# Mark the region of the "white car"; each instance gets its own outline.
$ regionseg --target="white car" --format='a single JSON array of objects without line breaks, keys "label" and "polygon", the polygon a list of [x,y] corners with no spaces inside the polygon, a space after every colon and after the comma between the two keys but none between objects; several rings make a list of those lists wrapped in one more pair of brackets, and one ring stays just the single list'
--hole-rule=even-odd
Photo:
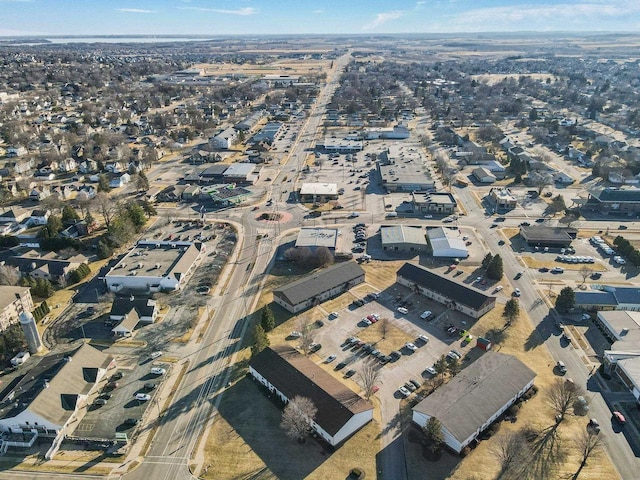
[{"label": "white car", "polygon": [[293,331],[290,333],[290,337],[295,338],[299,338],[301,337],[301,333],[297,331]]},{"label": "white car", "polygon": [[428,214],[423,217],[426,219],[430,219],[434,217],[432,216],[434,215]]},{"label": "white car", "polygon": [[141,393],[136,393],[135,396],[136,400],[141,401],[149,401],[151,398],[151,396],[147,394]]},{"label": "white car", "polygon": [[332,312],[329,314],[329,318],[334,318],[334,319],[339,317],[339,316],[338,312]]},{"label": "white car", "polygon": [[162,356],[163,354],[163,352],[161,351],[154,351],[154,352],[150,354],[150,358],[153,360],[158,358]]},{"label": "white car", "polygon": [[429,342],[429,338],[425,335],[419,335],[418,338],[420,340],[425,343],[425,344]]},{"label": "white car", "polygon": [[326,358],[325,363],[330,363],[336,359],[336,355],[331,355]]},{"label": "white car", "polygon": [[498,292],[502,290],[503,290],[503,286],[499,285],[495,287],[494,292]]},{"label": "white car", "polygon": [[436,369],[432,366],[430,368],[429,366],[426,370],[428,373],[435,376],[437,373]]},{"label": "white car", "polygon": [[373,323],[369,320],[370,319],[364,318],[360,321],[363,323],[368,326],[369,326]]},{"label": "white car", "polygon": [[428,310],[425,310],[420,316],[421,319],[425,319],[429,318],[432,314],[432,312]]},{"label": "white car", "polygon": [[521,296],[521,291],[517,287],[514,291],[514,296],[519,297]]},{"label": "white car", "polygon": [[561,267],[554,267],[549,271],[552,273],[563,273],[564,271],[565,270]]},{"label": "white car", "polygon": [[161,376],[165,374],[166,372],[167,371],[163,368],[159,367],[152,367],[150,373],[156,375]]},{"label": "white car", "polygon": [[412,351],[416,351],[417,349],[417,348],[413,343],[409,342],[407,342],[406,344],[405,342],[405,347]]},{"label": "white car", "polygon": [[404,397],[408,397],[411,393],[406,387],[402,386],[398,388],[398,390]]},{"label": "white car", "polygon": [[408,309],[404,307],[399,307],[398,306],[397,311],[402,314],[406,314],[408,313]]}]

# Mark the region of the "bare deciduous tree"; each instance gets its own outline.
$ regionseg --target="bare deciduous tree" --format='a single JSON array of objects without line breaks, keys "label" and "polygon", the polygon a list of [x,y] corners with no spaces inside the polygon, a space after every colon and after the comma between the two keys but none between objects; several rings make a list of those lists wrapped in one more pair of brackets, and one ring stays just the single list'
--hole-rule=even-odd
[{"label": "bare deciduous tree", "polygon": [[358,373],[358,377],[360,381],[362,387],[364,391],[364,395],[367,400],[373,395],[374,391],[374,387],[379,379],[380,371],[377,366],[370,362],[364,362],[362,367]]},{"label": "bare deciduous tree", "polygon": [[531,455],[530,448],[522,432],[508,431],[497,437],[491,448],[491,452],[500,464],[500,471],[497,478],[503,480],[520,478],[526,461]]},{"label": "bare deciduous tree", "polygon": [[97,210],[103,218],[106,227],[108,228],[117,212],[116,204],[110,196],[104,192],[100,192],[94,197],[93,201],[93,205],[95,205]]},{"label": "bare deciduous tree", "polygon": [[389,329],[389,319],[386,317],[384,317],[380,319],[379,324],[379,329],[381,336],[382,334],[382,339],[385,339]]},{"label": "bare deciduous tree", "polygon": [[600,436],[584,429],[581,434],[576,439],[577,446],[580,452],[581,462],[578,469],[572,477],[572,480],[577,480],[582,470],[586,465],[588,460],[596,456],[601,452],[602,446],[602,441]]},{"label": "bare deciduous tree", "polygon": [[563,379],[558,379],[547,389],[546,398],[548,403],[556,415],[556,421],[558,424],[563,421],[565,416],[579,396],[584,394],[583,389],[572,381]]},{"label": "bare deciduous tree", "polygon": [[310,347],[313,342],[313,326],[311,320],[306,316],[302,316],[298,321],[297,328],[300,333],[300,346],[304,354],[308,356]]},{"label": "bare deciduous tree", "polygon": [[0,265],[0,285],[8,285],[10,286],[17,285],[20,278],[20,274],[19,274],[18,270],[12,267],[4,265]]},{"label": "bare deciduous tree", "polygon": [[298,441],[303,442],[305,438],[311,430],[311,423],[315,417],[317,409],[311,400],[307,397],[295,396],[285,407],[282,415],[281,426],[287,436]]},{"label": "bare deciduous tree", "polygon": [[579,273],[583,280],[582,283],[583,285],[586,281],[587,277],[593,273],[593,268],[587,264],[584,265],[579,268]]}]

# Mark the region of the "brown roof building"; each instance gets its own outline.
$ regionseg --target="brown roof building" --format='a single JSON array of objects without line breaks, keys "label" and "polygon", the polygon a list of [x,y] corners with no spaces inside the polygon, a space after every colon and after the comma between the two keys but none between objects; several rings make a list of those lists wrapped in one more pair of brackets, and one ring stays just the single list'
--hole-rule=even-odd
[{"label": "brown roof building", "polygon": [[266,348],[251,360],[249,370],[252,376],[286,403],[296,396],[306,397],[312,401],[317,410],[316,416],[311,422],[312,429],[326,441],[333,446],[339,445],[365,425],[373,418],[373,406],[309,359],[291,347],[285,346],[278,346],[270,348]]}]

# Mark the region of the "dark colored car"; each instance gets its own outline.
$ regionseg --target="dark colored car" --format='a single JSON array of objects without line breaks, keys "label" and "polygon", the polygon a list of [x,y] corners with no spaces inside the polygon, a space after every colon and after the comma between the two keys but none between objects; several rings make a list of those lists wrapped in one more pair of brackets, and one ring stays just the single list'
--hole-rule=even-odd
[{"label": "dark colored car", "polygon": [[342,369],[347,366],[347,362],[345,361],[343,361],[339,363],[333,368],[337,371]]},{"label": "dark colored car", "polygon": [[415,380],[411,379],[410,381],[409,379],[409,383],[410,383],[415,386],[416,389],[420,388],[420,383]]},{"label": "dark colored car", "polygon": [[116,381],[122,379],[124,375],[123,374],[122,372],[117,372],[111,377],[111,381]]},{"label": "dark colored car", "polygon": [[349,378],[355,374],[356,372],[356,370],[350,369],[352,370],[347,370],[344,375],[345,378]]},{"label": "dark colored car", "polygon": [[396,361],[400,359],[402,355],[401,354],[401,353],[397,351],[394,351],[390,352],[389,356],[392,361]]},{"label": "dark colored car", "polygon": [[140,420],[138,419],[132,418],[128,418],[124,420],[123,425],[130,426],[134,426],[138,424]]},{"label": "dark colored car", "polygon": [[314,353],[318,351],[322,348],[322,345],[320,344],[312,344],[310,347],[309,351],[312,353]]},{"label": "dark colored car", "polygon": [[149,390],[153,390],[157,388],[157,384],[150,382],[148,382],[144,384],[144,389]]},{"label": "dark colored car", "polygon": [[110,390],[116,389],[118,387],[118,383],[116,382],[110,382],[106,384],[105,389]]}]

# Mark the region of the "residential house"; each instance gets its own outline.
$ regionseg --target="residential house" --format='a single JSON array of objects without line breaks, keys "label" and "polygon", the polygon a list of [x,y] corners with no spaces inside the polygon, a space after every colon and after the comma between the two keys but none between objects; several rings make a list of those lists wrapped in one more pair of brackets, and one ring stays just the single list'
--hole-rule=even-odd
[{"label": "residential house", "polygon": [[37,209],[32,211],[31,215],[29,218],[29,225],[46,225],[51,212],[48,210]]},{"label": "residential house", "polygon": [[27,149],[23,146],[15,145],[11,145],[6,148],[6,155],[8,158],[12,158],[19,157],[26,155],[28,153]]},{"label": "residential house", "polygon": [[473,287],[457,282],[424,267],[410,263],[406,263],[397,271],[397,282],[426,297],[445,305],[448,309],[456,310],[477,319],[495,307],[496,297],[488,295]]},{"label": "residential house", "polygon": [[532,387],[536,376],[535,372],[514,356],[493,351],[489,351],[415,406],[413,408],[412,420],[421,428],[425,426],[430,418],[434,417],[438,419],[441,425],[445,444],[455,452],[460,453]]},{"label": "residential house", "polygon": [[481,167],[478,167],[473,170],[472,174],[477,181],[481,183],[494,183],[497,179],[495,175],[485,168]]},{"label": "residential house", "polygon": [[70,157],[60,161],[58,165],[58,171],[62,173],[67,173],[74,172],[78,169],[78,165],[76,160]]},{"label": "residential house", "polygon": [[79,170],[80,172],[85,174],[92,173],[97,171],[97,162],[91,159],[86,159],[81,162],[79,166]]},{"label": "residential house", "polygon": [[32,254],[27,254],[20,256],[16,256],[10,257],[5,260],[5,265],[17,268],[22,276],[28,275],[33,278],[41,278],[58,283],[67,281],[69,274],[83,263],[88,263],[87,258],[82,255],[77,255],[66,260],[57,258],[35,256]]},{"label": "residential house", "polygon": [[233,128],[227,128],[210,139],[209,143],[211,148],[220,149],[229,149],[233,147],[238,141],[238,132]]},{"label": "residential house", "polygon": [[307,419],[313,431],[323,440],[333,447],[337,447],[373,419],[373,405],[362,398],[311,360],[289,346],[278,346],[266,348],[250,360],[249,373],[254,379],[265,387],[282,402],[287,403],[296,396],[308,398],[317,409],[314,419]]},{"label": "residential house", "polygon": [[33,188],[29,194],[29,199],[33,201],[40,201],[50,196],[51,192],[49,187],[45,185],[41,185]]},{"label": "residential house", "polygon": [[93,198],[97,195],[97,190],[91,185],[87,185],[85,184],[80,187],[77,192],[76,198],[79,200],[89,200]]},{"label": "residential house", "polygon": [[109,186],[112,188],[120,188],[124,186],[129,183],[131,178],[129,174],[128,173],[124,173],[119,176],[112,178],[109,182]]}]

